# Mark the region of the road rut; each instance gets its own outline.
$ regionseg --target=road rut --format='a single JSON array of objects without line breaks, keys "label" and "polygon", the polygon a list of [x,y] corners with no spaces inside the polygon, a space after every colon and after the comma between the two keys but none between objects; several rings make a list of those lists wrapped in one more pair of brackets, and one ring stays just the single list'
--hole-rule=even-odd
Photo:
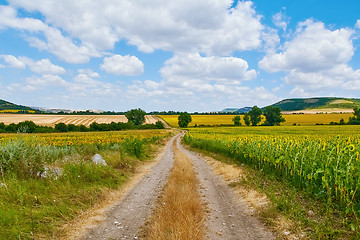
[{"label": "road rut", "polygon": [[153,167],[152,171],[148,174],[132,189],[128,193],[125,197],[111,208],[108,212],[105,221],[95,228],[88,231],[80,240],[93,239],[141,239],[139,231],[144,226],[154,207],[157,199],[161,193],[173,164],[174,160],[174,155],[172,147],[173,141],[177,141],[176,146],[190,158],[194,165],[194,169],[200,182],[199,190],[202,196],[202,200],[207,207],[208,213],[206,224],[206,239],[211,239],[215,240],[220,239],[275,239],[273,233],[267,230],[266,227],[253,217],[251,212],[247,205],[238,200],[238,198],[226,183],[221,176],[216,175],[211,168],[200,155],[186,149],[180,144],[181,136],[177,135],[170,140],[165,149],[163,155],[157,164]]}]

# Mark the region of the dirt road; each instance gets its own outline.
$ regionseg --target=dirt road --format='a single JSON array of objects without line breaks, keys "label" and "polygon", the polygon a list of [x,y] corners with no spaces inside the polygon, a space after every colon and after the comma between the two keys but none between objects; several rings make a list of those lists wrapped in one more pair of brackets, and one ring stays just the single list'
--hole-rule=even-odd
[{"label": "dirt road", "polygon": [[177,135],[169,141],[160,159],[151,172],[144,177],[137,185],[130,190],[123,199],[114,205],[108,211],[104,221],[101,224],[85,233],[80,239],[141,239],[139,232],[142,227],[150,215],[165,183],[172,166],[174,156],[173,141],[178,142],[174,146],[187,155],[193,162],[195,171],[199,179],[200,185],[200,192],[203,198],[204,205],[206,205],[208,212],[206,227],[207,234],[206,239],[274,239],[273,234],[265,229],[261,223],[251,216],[251,212],[247,206],[238,202],[236,196],[221,177],[216,175],[207,164],[205,160],[195,153],[187,150],[180,145],[181,135]]}]

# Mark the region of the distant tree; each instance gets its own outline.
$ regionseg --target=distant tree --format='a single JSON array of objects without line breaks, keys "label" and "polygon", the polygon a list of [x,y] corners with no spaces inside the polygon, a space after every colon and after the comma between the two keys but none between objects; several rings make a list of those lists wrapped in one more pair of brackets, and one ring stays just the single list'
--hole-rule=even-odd
[{"label": "distant tree", "polygon": [[146,112],[139,108],[140,109],[133,109],[127,112],[125,115],[127,118],[129,122],[133,122],[136,125],[140,125],[144,123],[145,122],[145,118]]},{"label": "distant tree", "polygon": [[264,124],[265,125],[269,126],[280,125],[280,123],[285,122],[285,120],[282,115],[280,107],[267,106],[264,111],[264,113],[263,113],[266,118],[266,120]]},{"label": "distant tree", "polygon": [[183,128],[186,128],[188,125],[192,120],[192,118],[190,114],[186,112],[182,112],[182,114],[181,112],[178,118],[178,125]]},{"label": "distant tree", "polygon": [[261,120],[262,110],[256,106],[255,106],[247,113],[250,115],[250,119],[252,126],[255,126],[261,122]]},{"label": "distant tree", "polygon": [[165,128],[163,122],[159,121],[158,120],[155,124],[156,128],[159,129],[164,129]]},{"label": "distant tree", "polygon": [[69,124],[68,126],[67,124],[67,128],[69,132],[74,132],[79,131],[79,127],[73,124]]},{"label": "distant tree", "polygon": [[354,113],[353,113],[355,118],[358,120],[360,120],[360,108],[359,107],[355,107],[354,109]]},{"label": "distant tree", "polygon": [[247,126],[250,126],[251,122],[250,119],[250,115],[247,113],[245,113],[244,116],[244,121]]},{"label": "distant tree", "polygon": [[23,133],[33,133],[36,129],[38,127],[34,122],[30,121],[24,121],[17,124],[17,131]]},{"label": "distant tree", "polygon": [[5,127],[6,132],[13,133],[15,133],[17,130],[17,125],[13,123],[10,124]]},{"label": "distant tree", "polygon": [[79,126],[79,131],[82,132],[87,132],[88,130],[88,128],[86,126],[82,125]]},{"label": "distant tree", "polygon": [[233,116],[235,117],[231,120],[233,121],[235,126],[240,126],[241,124],[240,120],[241,120],[240,116],[236,115],[237,116]]},{"label": "distant tree", "polygon": [[340,125],[345,125],[346,124],[344,119],[342,117],[339,122]]},{"label": "distant tree", "polygon": [[55,125],[55,130],[59,132],[67,132],[68,130],[68,128],[66,124],[63,123],[59,123]]},{"label": "distant tree", "polygon": [[355,107],[354,110],[354,114],[353,112],[354,116],[353,117],[349,117],[349,121],[348,124],[353,125],[360,125],[360,109],[359,107]]}]

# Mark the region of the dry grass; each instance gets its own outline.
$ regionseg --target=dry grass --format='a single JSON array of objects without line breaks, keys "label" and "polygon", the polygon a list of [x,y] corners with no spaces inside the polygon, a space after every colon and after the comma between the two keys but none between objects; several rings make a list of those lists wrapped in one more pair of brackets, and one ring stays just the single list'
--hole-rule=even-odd
[{"label": "dry grass", "polygon": [[175,240],[195,240],[204,238],[204,226],[205,212],[198,191],[198,179],[197,179],[193,169],[192,164],[185,154],[177,149],[175,142],[173,146],[175,153],[175,162],[162,196],[159,201],[158,207],[152,217],[151,217],[146,231],[147,239],[166,240],[170,239]]}]

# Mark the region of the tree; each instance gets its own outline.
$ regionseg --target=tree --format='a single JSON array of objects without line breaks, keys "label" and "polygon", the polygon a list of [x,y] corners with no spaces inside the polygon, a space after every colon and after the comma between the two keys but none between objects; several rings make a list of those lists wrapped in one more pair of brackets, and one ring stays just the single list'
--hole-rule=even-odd
[{"label": "tree", "polygon": [[163,123],[164,122],[158,121],[155,123],[156,128],[159,129],[164,129],[165,127]]},{"label": "tree", "polygon": [[269,126],[280,125],[280,123],[285,122],[285,120],[282,115],[280,107],[267,106],[264,111],[264,113],[263,113],[266,118],[264,125]]},{"label": "tree", "polygon": [[251,111],[248,112],[248,113],[250,116],[250,120],[252,124],[252,126],[256,126],[257,124],[261,122],[261,120],[262,110],[256,106],[254,106]]},{"label": "tree", "polygon": [[137,109],[133,109],[127,112],[126,112],[125,116],[126,116],[129,122],[133,122],[136,125],[141,125],[145,122],[145,118],[146,112],[139,108]]},{"label": "tree", "polygon": [[241,120],[240,116],[236,115],[237,116],[233,116],[235,117],[231,120],[233,121],[235,126],[241,126],[241,124],[240,120]]},{"label": "tree", "polygon": [[354,116],[353,117],[349,117],[349,121],[348,124],[353,125],[360,125],[360,109],[359,107],[355,107],[354,110],[354,114],[353,112]]},{"label": "tree", "polygon": [[353,112],[355,118],[358,120],[360,120],[360,108],[358,107],[356,107],[352,110],[354,110],[354,114]]},{"label": "tree", "polygon": [[64,123],[59,123],[55,125],[55,130],[59,132],[67,132],[68,130],[68,128],[66,124]]},{"label": "tree", "polygon": [[250,121],[250,115],[247,113],[245,113],[244,116],[244,121],[247,126],[249,126],[251,122]]},{"label": "tree", "polygon": [[185,112],[181,112],[178,118],[178,125],[183,128],[186,128],[188,125],[192,120],[191,115],[189,113]]}]

